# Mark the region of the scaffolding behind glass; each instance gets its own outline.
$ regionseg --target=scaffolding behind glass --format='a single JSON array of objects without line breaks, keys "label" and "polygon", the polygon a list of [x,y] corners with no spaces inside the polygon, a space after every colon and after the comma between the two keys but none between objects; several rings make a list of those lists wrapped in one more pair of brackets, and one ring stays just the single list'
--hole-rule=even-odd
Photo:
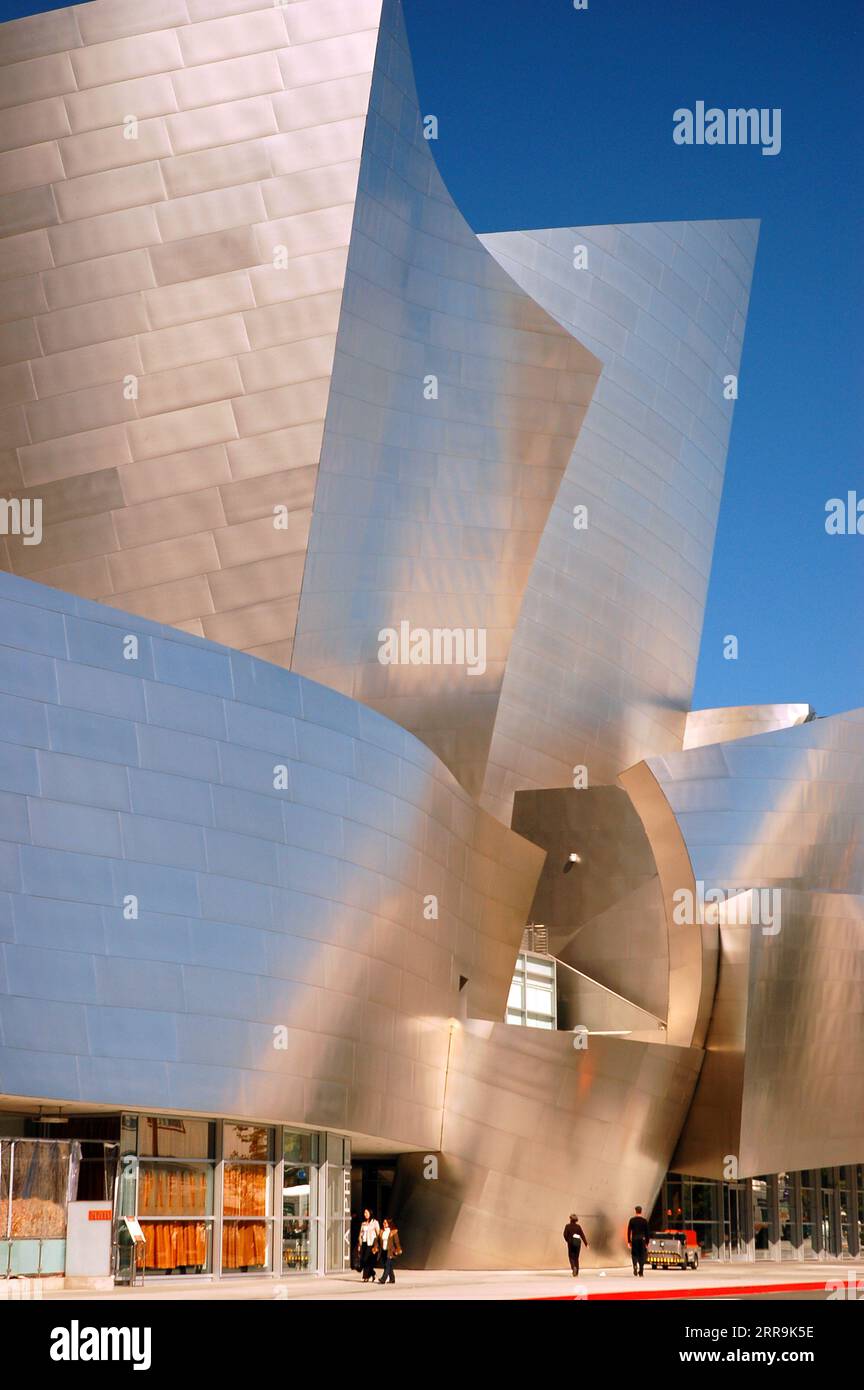
[{"label": "scaffolding behind glass", "polygon": [[82,1149],[78,1141],[45,1139],[2,1139],[0,1143],[0,1277],[61,1275],[65,1268],[67,1204],[76,1197]]}]

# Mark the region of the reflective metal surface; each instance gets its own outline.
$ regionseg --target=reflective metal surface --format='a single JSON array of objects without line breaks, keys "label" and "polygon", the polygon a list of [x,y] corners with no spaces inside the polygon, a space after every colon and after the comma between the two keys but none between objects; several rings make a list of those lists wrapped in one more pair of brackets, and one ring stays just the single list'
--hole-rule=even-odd
[{"label": "reflective metal surface", "polygon": [[438,1182],[424,1181],[416,1157],[401,1158],[400,1229],[410,1229],[424,1263],[436,1267],[487,1268],[522,1266],[556,1268],[562,1265],[561,1228],[570,1211],[578,1213],[590,1240],[585,1265],[601,1266],[624,1258],[627,1221],[637,1203],[649,1210],[666,1170],[676,1134],[691,1097],[702,1054],[694,1050],[612,1038],[590,1038],[588,1051],[574,1051],[570,1036],[499,1024],[469,1024],[455,1031],[448,1081],[442,1160]]},{"label": "reflective metal surface", "polygon": [[[259,7],[203,0],[189,14],[134,16],[129,37],[103,38],[111,17],[74,6],[52,47],[42,95],[53,105],[39,134],[14,104],[0,133],[13,148],[5,232],[17,232],[0,274],[29,277],[18,289],[26,311],[9,329],[10,392],[9,486],[44,503],[44,542],[32,549],[13,537],[0,555],[6,568],[251,652],[316,677],[380,709],[421,735],[471,790],[480,791],[509,642],[536,546],[598,374],[599,363],[509,279],[468,228],[445,192],[423,134],[400,7],[388,0],[379,36],[380,0],[315,0]],[[426,627],[483,629],[484,671],[380,666],[378,630],[405,622]],[[7,27],[7,83],[13,102],[26,73]],[[305,594],[296,661],[293,645],[301,585]],[[314,498],[316,517],[310,562],[305,565]],[[325,416],[324,471],[315,495]],[[434,376],[436,399],[423,396]]]},{"label": "reflective metal surface", "polygon": [[[864,952],[864,710],[809,721],[743,739],[648,760],[648,766],[679,827],[696,882],[728,894],[719,911],[720,963],[705,1065],[674,1163],[684,1171],[718,1177],[730,1155],[742,1176],[857,1161],[864,1143],[864,1023],[860,1006]],[[750,908],[742,925],[742,890],[771,891],[769,919]]]},{"label": "reflective metal surface", "polygon": [[[19,308],[7,335],[11,366],[5,486],[44,500],[44,542],[33,548],[12,537],[0,553],[4,567],[288,665],[378,709],[420,736],[484,805],[509,824],[514,789],[571,785],[574,764],[584,764],[596,786],[648,753],[679,748],[690,694],[732,406],[722,384],[737,369],[756,235],[753,222],[695,223],[499,234],[477,239],[456,210],[438,174],[417,101],[401,10],[394,0],[310,0],[230,14],[233,0],[203,0],[165,20],[74,6],[47,45],[40,141],[15,102],[25,74],[18,29],[5,28],[9,108],[0,127],[11,154],[5,262]],[[381,664],[381,632],[410,629],[483,636],[483,665]],[[574,530],[574,506],[588,507],[588,529]]]},{"label": "reflective metal surface", "polygon": [[[516,793],[512,828],[548,852],[531,910],[531,921],[546,926],[551,954],[665,1023],[669,1004],[669,957],[666,920],[655,860],[645,830],[624,790],[612,787]],[[559,987],[569,1004],[573,1024],[593,1022],[578,1013],[585,992],[580,978],[566,970],[559,972]],[[615,1012],[610,1003],[606,1026],[615,1027]],[[630,1027],[632,1010],[623,1010],[626,1016]]]},{"label": "reflective metal surface", "polygon": [[[651,754],[680,748],[692,691],[734,400],[724,398],[724,382],[738,371],[759,224],[747,220],[566,228],[491,234],[480,238],[519,284],[601,360],[600,378],[542,538],[523,601],[504,680],[483,799],[505,817],[514,789],[572,785],[574,766],[586,767],[590,785],[611,784],[622,769]],[[587,507],[587,527],[574,530],[576,507]]]},{"label": "reflective metal surface", "polygon": [[44,539],[37,547],[0,539],[2,567],[289,665],[338,323],[382,0],[307,0],[281,5],[259,0],[173,0],[153,6],[99,1],[67,8],[54,28],[28,20],[0,27],[3,83],[0,260],[10,321],[4,328],[3,488],[44,501]]},{"label": "reflective metal surface", "polygon": [[[424,131],[399,7],[386,4],[376,62],[293,662],[296,669],[371,705],[421,736],[475,796],[482,790],[502,680],[532,561],[599,373],[599,361],[510,279],[465,223],[440,180]],[[381,632],[406,622],[414,629],[483,633],[484,666],[380,664]]]},{"label": "reflective metal surface", "polygon": [[[42,545],[0,536],[0,567],[42,580],[0,575],[0,1084],[11,1099],[217,1114],[346,1131],[367,1153],[401,1154],[396,1192],[414,1263],[471,1268],[559,1264],[562,1220],[575,1207],[590,1233],[592,1262],[619,1258],[629,1209],[651,1204],[669,1164],[717,1177],[731,1154],[743,1174],[858,1161],[864,1136],[861,991],[864,954],[864,716],[815,719],[806,704],[689,712],[756,241],[755,222],[692,222],[473,235],[447,195],[425,137],[398,0],[305,0],[250,9],[246,0],[170,0],[151,11],[98,0],[58,12],[55,24],[0,26],[4,313],[1,490],[45,503]],[[525,922],[545,924],[563,975],[562,1019],[627,1036],[574,1038],[501,1023]],[[775,935],[731,922],[728,907],[701,920],[676,921],[677,896],[700,887],[781,889],[783,926]],[[381,663],[382,631],[408,629],[484,634],[481,664]],[[425,1177],[425,1155],[440,1156],[439,1180]]]},{"label": "reflective metal surface", "polygon": [[[7,575],[0,576],[0,779],[0,1038],[0,1091],[12,1097],[280,1119],[374,1136],[395,1148],[439,1148],[450,1017],[462,1013],[500,1019],[543,853],[478,808],[433,754],[408,733],[373,711],[276,666]],[[127,661],[128,637],[138,638],[138,656]]]},{"label": "reflective metal surface", "polygon": [[687,715],[683,743],[684,750],[709,744],[726,742],[807,722],[814,717],[814,712],[808,704],[773,704],[761,706],[725,707],[692,711]]}]

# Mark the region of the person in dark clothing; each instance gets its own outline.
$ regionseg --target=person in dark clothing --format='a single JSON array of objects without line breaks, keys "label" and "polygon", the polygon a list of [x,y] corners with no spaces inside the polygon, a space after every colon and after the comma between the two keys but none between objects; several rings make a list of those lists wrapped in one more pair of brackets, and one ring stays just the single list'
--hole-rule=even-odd
[{"label": "person in dark clothing", "polygon": [[389,1283],[396,1284],[393,1261],[403,1253],[399,1238],[398,1227],[389,1219],[385,1217],[379,1237],[381,1247],[383,1271],[379,1279],[379,1284]]},{"label": "person in dark clothing", "polygon": [[635,1215],[630,1218],[627,1230],[627,1241],[631,1254],[634,1276],[644,1277],[644,1271],[649,1233],[648,1221],[643,1216],[641,1206],[635,1206]]},{"label": "person in dark clothing", "polygon": [[588,1241],[576,1215],[571,1213],[569,1220],[563,1231],[563,1237],[566,1244],[573,1277],[578,1277],[580,1255],[582,1244],[588,1249]]}]

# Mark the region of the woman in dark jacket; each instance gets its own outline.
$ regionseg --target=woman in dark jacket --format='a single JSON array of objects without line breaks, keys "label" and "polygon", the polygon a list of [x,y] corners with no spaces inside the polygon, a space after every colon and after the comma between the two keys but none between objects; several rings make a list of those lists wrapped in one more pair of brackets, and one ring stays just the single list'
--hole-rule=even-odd
[{"label": "woman in dark jacket", "polygon": [[392,1261],[403,1253],[399,1238],[398,1228],[389,1218],[385,1218],[380,1234],[379,1241],[381,1247],[383,1262],[383,1271],[378,1283],[383,1284],[387,1282],[395,1285],[395,1275]]}]

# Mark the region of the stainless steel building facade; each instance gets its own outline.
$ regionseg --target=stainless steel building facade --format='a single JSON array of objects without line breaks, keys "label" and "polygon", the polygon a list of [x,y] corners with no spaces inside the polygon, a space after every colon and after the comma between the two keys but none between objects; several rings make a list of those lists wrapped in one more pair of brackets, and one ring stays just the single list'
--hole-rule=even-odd
[{"label": "stainless steel building facade", "polygon": [[[152,1277],[342,1269],[351,1240],[351,1166],[380,1164],[415,1263],[468,1268],[557,1265],[565,1214],[583,1212],[598,1262],[620,1259],[626,1216],[683,1173],[715,1194],[733,1158],[737,1184],[795,1170],[835,1172],[837,1212],[854,1208],[864,1141],[860,996],[864,894],[861,712],[817,720],[807,705],[689,712],[722,480],[758,232],[751,222],[693,222],[474,235],[451,201],[435,166],[397,0],[163,0],[144,11],[125,0],[95,0],[0,29],[6,107],[0,113],[3,435],[0,642],[0,1272],[57,1250],[21,1251],[11,1147],[41,1172],[46,1117],[66,1120],[71,1142],[102,1144],[118,1208],[147,1222]],[[518,1011],[510,991],[527,924],[557,966],[557,1008],[531,1009],[525,970]],[[753,919],[753,894],[780,893],[782,924]],[[40,536],[13,523],[40,505]]]}]

